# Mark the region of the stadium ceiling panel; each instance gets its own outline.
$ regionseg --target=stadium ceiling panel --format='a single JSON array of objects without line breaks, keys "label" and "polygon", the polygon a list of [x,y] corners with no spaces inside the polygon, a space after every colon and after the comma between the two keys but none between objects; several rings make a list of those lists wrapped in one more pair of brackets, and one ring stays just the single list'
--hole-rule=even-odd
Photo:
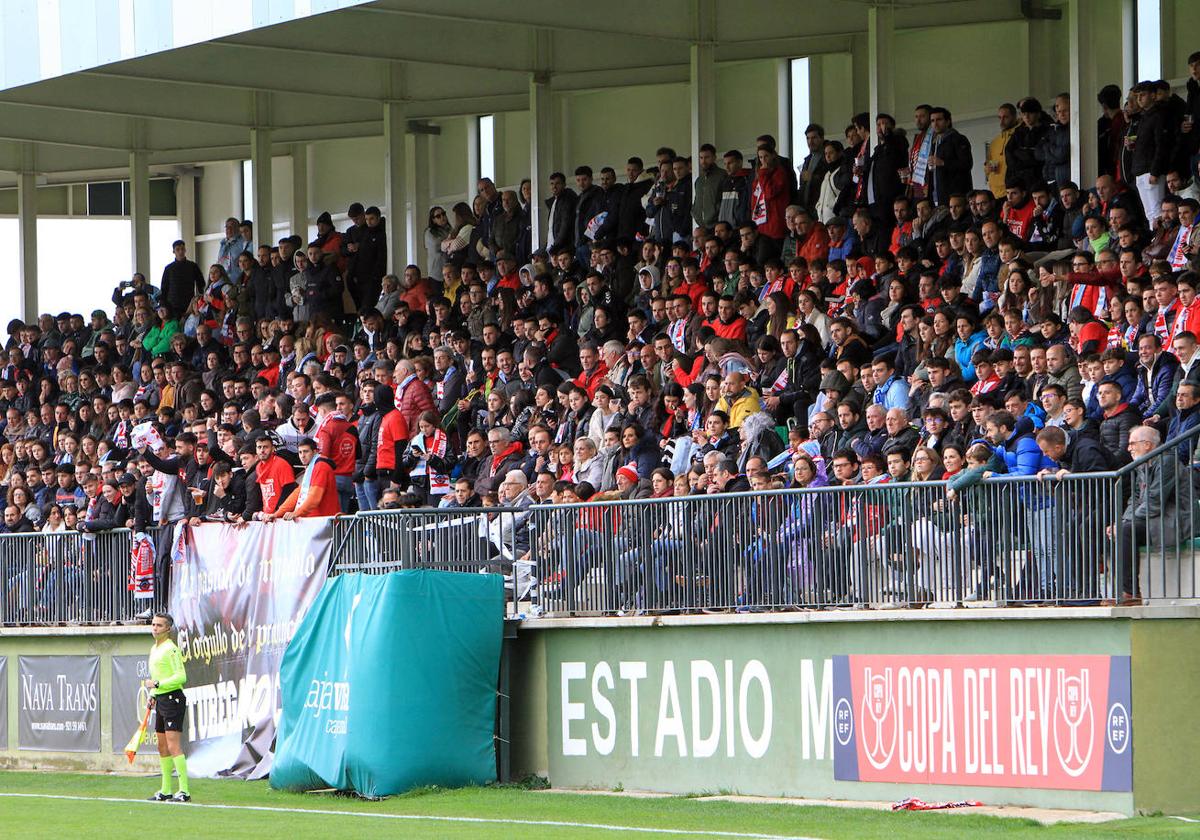
[{"label": "stadium ceiling panel", "polygon": [[[847,51],[866,30],[870,3],[857,0],[655,0],[607,0],[601,4],[579,0],[442,0],[434,7],[424,0],[380,0],[355,6],[349,0],[311,1],[311,15],[278,23],[256,19],[235,33],[192,44],[180,31],[161,49],[96,55],[96,65],[0,91],[0,169],[15,169],[25,144],[36,144],[34,161],[40,173],[84,172],[126,166],[130,148],[145,149],[155,166],[249,157],[249,128],[270,127],[275,145],[382,134],[382,102],[404,100],[412,120],[526,109],[531,72],[548,72],[553,89],[564,91],[688,81],[689,45],[709,32],[717,62]],[[1021,18],[1020,0],[894,0],[896,28],[918,28]],[[539,35],[550,48],[539,55],[536,45]]]}]

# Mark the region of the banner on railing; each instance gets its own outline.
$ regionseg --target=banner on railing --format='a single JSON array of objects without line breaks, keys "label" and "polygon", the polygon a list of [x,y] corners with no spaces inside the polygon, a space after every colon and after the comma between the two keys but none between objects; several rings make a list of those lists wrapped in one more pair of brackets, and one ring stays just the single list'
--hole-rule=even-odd
[{"label": "banner on railing", "polygon": [[18,656],[18,749],[72,752],[100,752],[99,675],[99,656]]},{"label": "banner on railing", "polygon": [[256,779],[269,775],[280,705],[279,666],[286,646],[327,577],[332,540],[332,519],[310,518],[288,522],[254,523],[238,526],[213,523],[196,527],[177,525],[173,550],[170,608],[178,626],[178,639],[189,678],[185,688],[188,711],[185,733],[190,772],[203,776],[228,775]]},{"label": "banner on railing", "polygon": [[1082,655],[853,655],[834,657],[833,682],[834,777],[839,780],[1110,791],[1132,790],[1130,658],[1126,656]]}]

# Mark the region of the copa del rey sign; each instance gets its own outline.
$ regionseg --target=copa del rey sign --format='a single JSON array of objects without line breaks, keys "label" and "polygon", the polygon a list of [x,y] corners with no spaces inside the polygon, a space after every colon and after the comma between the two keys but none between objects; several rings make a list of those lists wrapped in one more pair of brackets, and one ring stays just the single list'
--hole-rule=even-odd
[{"label": "copa del rey sign", "polygon": [[834,776],[839,780],[1087,790],[1128,791],[1132,786],[1132,748],[1129,658],[1112,656],[936,655],[852,655],[834,657],[833,692]]}]

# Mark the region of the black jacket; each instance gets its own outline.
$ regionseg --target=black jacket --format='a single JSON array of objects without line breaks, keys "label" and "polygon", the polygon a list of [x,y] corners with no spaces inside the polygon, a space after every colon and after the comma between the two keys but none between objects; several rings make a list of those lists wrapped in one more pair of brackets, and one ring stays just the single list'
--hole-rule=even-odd
[{"label": "black jacket", "polygon": [[193,298],[203,292],[204,277],[196,263],[187,259],[182,260],[174,260],[164,268],[160,288],[160,301],[170,307],[173,315],[181,317]]},{"label": "black jacket", "polygon": [[1063,466],[1073,473],[1100,472],[1110,470],[1112,462],[1098,439],[1088,435],[1078,435],[1069,438],[1067,450],[1061,462]]},{"label": "black jacket", "polygon": [[575,242],[577,246],[586,243],[585,233],[588,224],[593,217],[604,211],[607,203],[605,195],[598,185],[593,184],[579,196],[575,206]]},{"label": "black jacket", "polygon": [[634,182],[622,185],[618,206],[618,218],[616,234],[618,238],[634,239],[639,233],[645,233],[646,211],[640,202],[654,184],[654,178],[643,178]]},{"label": "black jacket", "polygon": [[905,139],[894,133],[887,135],[872,151],[869,166],[869,188],[874,200],[871,206],[875,209],[877,217],[889,223],[894,219],[892,207],[893,200],[904,193],[904,186],[900,179],[899,170],[908,166],[908,145]]},{"label": "black jacket", "polygon": [[964,195],[970,192],[973,183],[972,176],[973,159],[969,140],[951,127],[943,135],[934,138],[934,152],[943,162],[942,166],[934,167],[930,179],[931,191],[937,205],[946,205],[951,195],[958,194]]},{"label": "black jacket", "polygon": [[348,267],[348,274],[350,278],[360,281],[366,280],[373,281],[381,279],[386,272],[387,257],[386,221],[382,217],[377,227],[373,228],[366,226],[362,227],[358,243],[359,247],[357,253],[351,255]]},{"label": "black jacket", "polygon": [[1165,175],[1171,163],[1171,158],[1174,147],[1170,117],[1167,107],[1162,103],[1157,103],[1143,113],[1138,127],[1132,155],[1132,174],[1135,176],[1148,173],[1160,177]]},{"label": "black jacket", "polygon": [[547,250],[552,250],[562,247],[574,248],[575,242],[575,210],[578,198],[575,192],[568,187],[558,197],[551,196],[544,201],[548,212],[548,221]]},{"label": "black jacket", "polygon": [[1043,112],[1034,126],[1030,127],[1023,122],[1019,122],[1009,139],[1004,150],[1006,162],[1006,176],[1016,176],[1022,179],[1028,188],[1041,179],[1042,163],[1038,157],[1038,148],[1044,135],[1050,130],[1051,124],[1050,117]]}]

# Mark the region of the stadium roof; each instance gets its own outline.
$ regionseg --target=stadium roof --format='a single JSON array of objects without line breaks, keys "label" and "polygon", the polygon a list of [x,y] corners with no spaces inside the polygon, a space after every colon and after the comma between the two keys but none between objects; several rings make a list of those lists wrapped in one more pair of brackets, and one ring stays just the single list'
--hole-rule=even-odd
[{"label": "stadium roof", "polygon": [[279,155],[292,143],[383,134],[382,103],[404,101],[408,120],[527,109],[531,77],[548,78],[552,90],[571,91],[688,81],[693,44],[711,45],[717,63],[860,50],[873,5],[893,10],[895,29],[911,29],[1020,18],[1039,4],[1014,0],[758,0],[738,3],[713,0],[607,0],[603,3],[561,0],[443,0],[434,7],[424,0],[378,0],[94,67],[0,91],[0,170],[98,174],[128,170],[130,150],[144,150],[152,168],[250,157],[250,129],[264,126]]}]

